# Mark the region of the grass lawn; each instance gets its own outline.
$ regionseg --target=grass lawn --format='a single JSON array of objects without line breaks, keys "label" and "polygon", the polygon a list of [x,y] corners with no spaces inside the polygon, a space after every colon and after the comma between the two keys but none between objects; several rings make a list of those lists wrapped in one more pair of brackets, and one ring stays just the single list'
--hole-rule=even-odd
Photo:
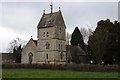
[{"label": "grass lawn", "polygon": [[108,72],[110,73],[104,72],[84,72],[70,71],[66,71],[54,70],[40,69],[3,69],[2,74],[2,78],[118,78],[118,73],[116,72]]}]

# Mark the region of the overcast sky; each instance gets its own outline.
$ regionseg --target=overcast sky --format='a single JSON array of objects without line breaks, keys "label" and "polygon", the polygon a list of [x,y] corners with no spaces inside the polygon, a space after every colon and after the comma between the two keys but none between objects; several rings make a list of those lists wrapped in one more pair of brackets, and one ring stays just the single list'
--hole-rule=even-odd
[{"label": "overcast sky", "polygon": [[[9,42],[17,37],[19,37],[23,39],[24,40],[28,41],[31,37],[32,34],[33,38],[33,39],[37,39],[37,25],[40,20],[43,13],[43,11],[44,9],[46,13],[49,13],[50,11],[50,2],[2,2],[0,6],[1,12],[2,15],[0,17],[2,17],[0,23],[0,37],[3,39],[0,39],[2,46],[0,46],[0,52],[6,52],[8,45]],[[101,20],[106,20],[104,19],[109,18],[111,21],[118,20],[118,2],[53,2],[53,12],[54,12],[58,11],[58,7],[61,7],[61,10],[66,24],[67,30],[67,32],[72,33],[75,27],[77,26],[80,28],[94,28],[96,27],[96,23]]]}]

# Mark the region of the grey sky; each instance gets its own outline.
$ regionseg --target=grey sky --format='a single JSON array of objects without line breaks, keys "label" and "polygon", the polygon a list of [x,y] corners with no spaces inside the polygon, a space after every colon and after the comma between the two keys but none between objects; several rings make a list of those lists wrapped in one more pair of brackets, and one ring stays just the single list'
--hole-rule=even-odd
[{"label": "grey sky", "polygon": [[[43,10],[46,10],[46,13],[49,13],[50,11],[50,5],[49,7],[50,2],[13,2],[3,2],[2,5],[2,26],[0,22],[0,36],[2,37],[2,41],[1,39],[0,42],[2,42],[2,46],[0,48],[2,48],[2,50],[0,50],[0,52],[5,52],[9,42],[18,36],[24,40],[29,40],[31,35],[32,35],[35,40],[37,36],[37,25],[43,13]],[[118,3],[116,2],[53,2],[53,11],[58,11],[58,8],[60,5],[62,12],[67,28],[67,30],[69,33],[73,33],[72,32],[77,25],[80,29],[81,27],[88,28],[95,28],[96,24],[99,20],[108,18],[112,20],[113,21],[118,19]]]},{"label": "grey sky", "polygon": [[118,19],[120,23],[120,2],[119,0],[118,7]]}]

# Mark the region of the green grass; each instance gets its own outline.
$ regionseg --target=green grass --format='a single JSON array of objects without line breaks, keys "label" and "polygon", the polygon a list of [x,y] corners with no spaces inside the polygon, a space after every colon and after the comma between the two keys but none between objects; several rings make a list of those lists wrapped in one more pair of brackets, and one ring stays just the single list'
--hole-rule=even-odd
[{"label": "green grass", "polygon": [[2,77],[5,78],[118,78],[118,73],[116,72],[108,72],[110,73],[104,72],[84,72],[70,71],[66,71],[54,70],[40,69],[3,69],[2,74],[3,74]]}]

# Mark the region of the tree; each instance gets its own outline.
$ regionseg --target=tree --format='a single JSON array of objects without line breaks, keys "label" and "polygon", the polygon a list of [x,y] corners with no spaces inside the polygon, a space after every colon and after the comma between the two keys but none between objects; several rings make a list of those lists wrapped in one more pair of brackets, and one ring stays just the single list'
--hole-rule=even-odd
[{"label": "tree", "polygon": [[19,46],[24,47],[24,46],[26,43],[27,42],[21,39],[22,38],[17,37],[16,39],[12,40],[9,44],[8,49],[7,49],[9,53],[13,53],[13,49],[15,48],[16,50]]},{"label": "tree", "polygon": [[79,45],[83,50],[85,50],[83,38],[79,29],[78,28],[77,26],[72,34],[70,43],[72,44],[70,45],[77,46]]},{"label": "tree", "polygon": [[[79,29],[78,28],[77,26],[72,34],[71,38],[71,42],[70,40],[72,46],[79,46],[84,50],[85,50],[83,38]],[[73,49],[72,48],[73,51],[71,52],[72,62],[74,63],[78,63],[76,64],[80,63],[80,59],[79,58],[80,54],[77,47],[72,47]]]},{"label": "tree", "polygon": [[119,50],[120,46],[120,22],[116,21],[115,21],[114,25],[115,29],[114,27],[115,30],[114,31],[116,36],[115,37],[116,41],[115,39],[115,57],[116,61],[114,61],[118,64],[120,64],[120,48]]},{"label": "tree", "polygon": [[88,43],[89,36],[91,36],[93,31],[92,32],[92,27],[87,29],[85,28],[80,28],[80,31],[83,37],[84,41],[85,45],[84,43],[85,47],[85,53],[87,54],[86,59],[88,61],[90,61],[92,59],[89,53],[90,51],[90,49]]},{"label": "tree", "polygon": [[66,36],[66,45],[70,45],[69,44],[71,37],[71,33],[70,35],[67,31]]},{"label": "tree", "polygon": [[21,55],[22,49],[20,45],[19,48],[18,46],[16,50],[14,47],[13,52],[15,58],[15,62],[20,63],[21,61]]},{"label": "tree", "polygon": [[102,20],[97,23],[97,27],[95,31],[94,30],[93,35],[90,36],[89,39],[88,43],[91,51],[90,52],[90,53],[96,62],[99,64],[103,61],[107,64],[111,64],[116,63],[119,59],[120,56],[118,55],[120,54],[119,49],[118,49],[120,45],[119,43],[120,39],[119,37],[120,31],[119,33],[120,29],[120,23],[118,22],[113,23],[108,19],[106,20]]},{"label": "tree", "polygon": [[21,62],[21,55],[22,49],[26,42],[27,41],[23,41],[21,38],[17,37],[17,38],[9,43],[9,48],[8,49],[9,53],[13,53],[15,57],[15,62]]},{"label": "tree", "polygon": [[120,35],[119,37],[120,33],[120,23],[117,21],[115,21],[112,26],[110,26],[108,31],[109,31],[108,39],[106,53],[104,56],[104,58],[103,58],[106,64],[113,64],[117,63],[118,65],[120,58],[119,60],[120,56],[120,49],[119,51],[120,43]]},{"label": "tree", "polygon": [[109,20],[104,21],[102,20],[97,23],[97,27],[95,31],[92,33],[94,34],[89,37],[89,42],[88,42],[91,49],[92,54],[91,52],[91,54],[97,63],[100,64],[102,61],[103,57],[105,53],[106,48],[106,44],[108,40],[108,31],[106,26],[110,25],[108,26],[112,25],[111,24]]},{"label": "tree", "polygon": [[87,43],[88,40],[89,34],[88,30],[84,28],[80,28],[80,31],[83,37],[84,43],[88,44]]}]

